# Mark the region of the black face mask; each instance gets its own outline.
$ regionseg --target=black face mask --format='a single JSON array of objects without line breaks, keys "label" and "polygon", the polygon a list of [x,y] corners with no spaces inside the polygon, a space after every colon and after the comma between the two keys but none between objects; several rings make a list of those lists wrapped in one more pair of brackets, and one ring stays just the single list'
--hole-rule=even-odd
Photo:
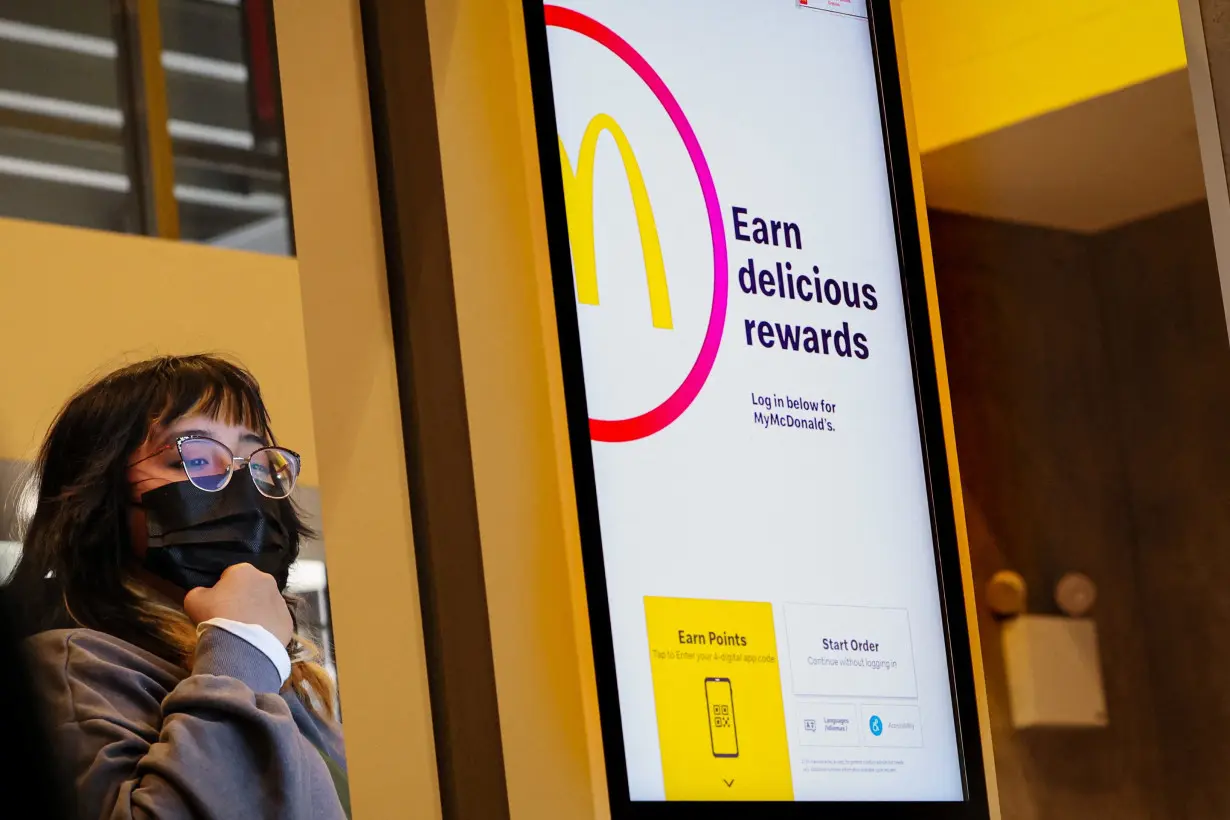
[{"label": "black face mask", "polygon": [[260,493],[246,474],[234,475],[226,488],[218,492],[206,492],[185,481],[172,483],[145,493],[138,505],[145,511],[148,534],[148,550],[142,563],[146,569],[182,589],[213,586],[228,567],[242,563],[249,563],[274,577],[280,589],[285,589],[291,564],[298,555],[289,500],[270,499]]}]

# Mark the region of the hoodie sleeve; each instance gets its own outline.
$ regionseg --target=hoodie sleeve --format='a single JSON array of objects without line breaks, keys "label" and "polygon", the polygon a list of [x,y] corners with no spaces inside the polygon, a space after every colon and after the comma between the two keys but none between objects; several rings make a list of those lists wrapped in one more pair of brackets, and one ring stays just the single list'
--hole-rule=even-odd
[{"label": "hoodie sleeve", "polygon": [[132,646],[105,635],[86,630],[46,633],[34,638],[34,667],[45,696],[61,761],[76,788],[79,817],[94,820],[229,820],[233,818],[311,818],[315,820],[345,820],[331,776],[321,755],[301,733],[279,691],[281,681],[277,668],[260,650],[224,629],[208,629],[201,635],[194,667],[189,675]]}]

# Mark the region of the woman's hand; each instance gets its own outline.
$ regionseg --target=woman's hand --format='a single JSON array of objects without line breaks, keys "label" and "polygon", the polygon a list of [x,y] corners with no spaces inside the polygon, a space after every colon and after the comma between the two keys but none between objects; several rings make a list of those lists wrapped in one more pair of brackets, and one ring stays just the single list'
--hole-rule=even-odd
[{"label": "woman's hand", "polygon": [[250,564],[245,563],[232,566],[225,570],[217,583],[212,588],[198,587],[188,592],[184,600],[184,611],[194,623],[199,624],[212,618],[222,618],[263,627],[275,636],[284,647],[289,643],[293,634],[293,619],[273,577],[260,571]]}]

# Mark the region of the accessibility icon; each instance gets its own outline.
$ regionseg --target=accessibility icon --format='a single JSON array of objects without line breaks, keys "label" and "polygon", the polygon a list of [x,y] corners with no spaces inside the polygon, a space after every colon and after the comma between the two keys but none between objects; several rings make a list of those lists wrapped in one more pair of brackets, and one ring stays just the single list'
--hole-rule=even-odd
[{"label": "accessibility icon", "polygon": [[881,719],[878,715],[874,715],[870,718],[869,727],[871,732],[875,737],[879,737],[882,735],[884,727]]}]

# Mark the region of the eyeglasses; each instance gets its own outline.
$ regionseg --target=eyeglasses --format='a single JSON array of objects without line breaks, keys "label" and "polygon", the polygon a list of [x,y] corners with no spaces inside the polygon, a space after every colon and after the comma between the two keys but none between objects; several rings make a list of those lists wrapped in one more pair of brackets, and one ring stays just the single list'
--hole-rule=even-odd
[{"label": "eyeglasses", "polygon": [[189,481],[197,488],[207,492],[219,492],[227,487],[236,471],[247,467],[252,481],[261,494],[272,499],[283,499],[289,497],[295,486],[300,472],[301,458],[298,453],[281,447],[264,447],[245,457],[238,457],[225,445],[213,439],[199,436],[185,436],[160,449],[155,455],[173,448],[178,451],[184,471]]}]

